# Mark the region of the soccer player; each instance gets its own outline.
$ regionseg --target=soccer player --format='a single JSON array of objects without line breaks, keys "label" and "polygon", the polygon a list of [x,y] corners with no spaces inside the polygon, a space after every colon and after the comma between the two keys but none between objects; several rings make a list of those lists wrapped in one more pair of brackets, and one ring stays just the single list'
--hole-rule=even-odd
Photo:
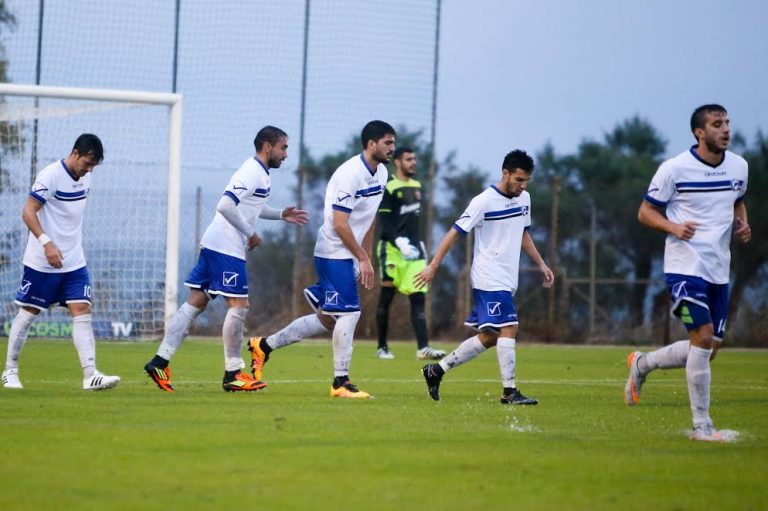
[{"label": "soccer player", "polygon": [[92,289],[82,244],[82,223],[90,187],[91,172],[102,162],[104,151],[100,139],[94,134],[82,134],[76,140],[69,156],[46,167],[39,173],[23,208],[22,217],[30,232],[23,258],[24,271],[15,302],[21,308],[12,323],[9,335],[6,364],[2,376],[4,388],[23,389],[19,376],[19,356],[26,340],[30,326],[39,313],[53,305],[67,306],[73,318],[73,340],[83,371],[83,390],[99,390],[115,388],[121,377],[105,375],[97,370],[95,360],[95,342],[92,326],[91,303]]},{"label": "soccer player", "polygon": [[356,280],[359,279],[364,288],[372,289],[374,280],[374,272],[371,259],[375,215],[381,201],[388,175],[385,163],[389,162],[395,147],[395,130],[386,122],[375,120],[365,124],[361,134],[362,153],[354,156],[338,167],[329,180],[325,194],[324,219],[318,232],[314,253],[315,266],[319,279],[318,283],[303,290],[305,297],[316,313],[298,318],[276,333],[267,337],[252,337],[248,344],[252,357],[251,365],[254,378],[261,379],[263,368],[273,351],[299,341],[306,337],[332,330],[334,373],[330,396],[338,398],[370,398],[369,393],[360,390],[349,380],[349,370],[353,348],[353,334],[360,315],[360,304]]},{"label": "soccer player", "polygon": [[201,314],[211,300],[220,294],[226,300],[228,309],[223,325],[222,334],[225,358],[225,369],[222,385],[225,391],[256,391],[267,385],[241,370],[245,365],[241,355],[244,325],[249,305],[246,263],[246,253],[260,244],[261,240],[256,231],[258,219],[282,220],[300,226],[308,221],[307,213],[292,206],[282,209],[276,209],[266,205],[271,190],[269,169],[278,169],[287,155],[287,134],[279,128],[267,126],[259,130],[254,140],[256,155],[246,160],[233,175],[217,205],[214,219],[203,234],[198,261],[184,284],[191,289],[188,298],[172,317],[166,326],[164,337],[155,357],[144,366],[144,370],[162,390],[172,392],[170,361],[184,339],[192,322]]},{"label": "soccer player", "polygon": [[414,178],[417,162],[415,152],[410,147],[399,147],[394,151],[395,174],[387,183],[378,213],[380,230],[380,238],[377,247],[380,269],[381,288],[377,310],[378,345],[377,356],[381,359],[394,359],[394,354],[389,351],[387,341],[389,309],[397,291],[409,297],[411,311],[411,321],[417,340],[417,359],[437,359],[445,357],[445,352],[430,347],[428,343],[425,307],[425,298],[426,288],[418,289],[413,285],[413,277],[426,266],[426,252],[420,231],[421,183]]},{"label": "soccer player", "polygon": [[538,400],[524,396],[515,386],[515,339],[518,329],[518,317],[513,298],[518,285],[519,264],[521,248],[531,259],[544,276],[543,287],[550,288],[555,278],[536,248],[528,230],[531,224],[531,199],[526,189],[534,171],[534,160],[523,150],[515,150],[508,153],[503,161],[500,181],[473,198],[466,209],[443,238],[431,262],[415,276],[414,282],[420,288],[433,280],[443,259],[459,235],[466,235],[471,229],[475,229],[474,253],[471,268],[471,282],[474,304],[465,324],[477,329],[479,333],[467,339],[438,363],[425,365],[422,370],[431,398],[440,400],[439,387],[445,372],[471,360],[491,347],[496,346],[503,388],[501,404],[536,405]]},{"label": "soccer player", "polygon": [[730,139],[730,126],[726,108],[715,104],[708,104],[696,108],[691,117],[690,126],[697,143],[688,150],[663,163],[652,179],[638,213],[639,222],[649,227],[667,233],[664,260],[664,271],[672,302],[672,312],[681,319],[690,337],[649,353],[633,352],[628,357],[629,375],[624,391],[625,403],[630,406],[637,404],[642,387],[649,373],[654,370],[685,367],[693,424],[690,439],[701,441],[729,441],[728,435],[716,430],[709,415],[711,374],[710,365],[724,336],[727,317],[730,256],[729,242],[733,232],[740,242],[747,243],[751,238],[744,198],[747,189],[748,165],[743,158],[727,150]]}]

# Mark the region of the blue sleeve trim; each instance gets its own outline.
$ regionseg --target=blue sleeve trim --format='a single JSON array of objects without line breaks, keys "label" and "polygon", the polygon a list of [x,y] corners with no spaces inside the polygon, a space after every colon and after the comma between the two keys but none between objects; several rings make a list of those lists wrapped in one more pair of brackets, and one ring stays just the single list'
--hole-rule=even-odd
[{"label": "blue sleeve trim", "polygon": [[29,195],[31,197],[38,202],[43,205],[46,204],[46,199],[39,195],[33,192],[30,192]]},{"label": "blue sleeve trim", "polygon": [[667,202],[660,201],[658,200],[653,198],[647,194],[644,196],[644,200],[655,206],[663,208],[667,206]]},{"label": "blue sleeve trim", "polygon": [[741,195],[743,196],[738,197],[735,201],[736,204],[739,203],[743,202],[745,195]]},{"label": "blue sleeve trim", "polygon": [[225,191],[223,195],[230,197],[234,202],[237,205],[239,205],[240,201],[238,197],[233,193],[230,191]]},{"label": "blue sleeve trim", "polygon": [[462,235],[466,235],[467,233],[467,231],[465,231],[460,227],[456,224],[454,223],[452,226],[452,228],[460,234]]},{"label": "blue sleeve trim", "polygon": [[335,204],[331,206],[333,210],[340,211],[346,213],[351,214],[352,210],[352,209],[341,206]]},{"label": "blue sleeve trim", "polygon": [[530,230],[531,226],[525,226],[524,229],[524,231],[526,231]]}]

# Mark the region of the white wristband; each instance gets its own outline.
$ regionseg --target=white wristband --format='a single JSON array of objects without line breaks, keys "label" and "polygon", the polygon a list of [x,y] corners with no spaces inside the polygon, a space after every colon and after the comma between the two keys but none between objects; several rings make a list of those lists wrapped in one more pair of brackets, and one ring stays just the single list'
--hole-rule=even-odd
[{"label": "white wristband", "polygon": [[37,239],[41,245],[45,245],[50,242],[51,242],[51,239],[47,234],[43,233],[41,235],[37,237]]}]

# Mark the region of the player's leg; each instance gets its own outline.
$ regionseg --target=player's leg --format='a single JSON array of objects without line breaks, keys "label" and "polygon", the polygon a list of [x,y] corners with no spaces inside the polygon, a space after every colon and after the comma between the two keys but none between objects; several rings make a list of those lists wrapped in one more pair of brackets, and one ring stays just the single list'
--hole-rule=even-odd
[{"label": "player's leg", "polygon": [[501,327],[496,345],[496,349],[503,389],[500,401],[502,404],[525,405],[533,405],[538,404],[538,400],[523,395],[516,386],[516,337],[518,329],[517,325]]},{"label": "player's leg", "polygon": [[210,259],[215,254],[204,248],[200,252],[197,263],[190,273],[184,284],[190,290],[187,300],[172,316],[166,325],[162,342],[154,357],[144,366],[144,370],[160,389],[169,392],[173,392],[171,377],[170,361],[188,334],[190,327],[196,319],[206,308],[210,300],[207,291],[210,285],[212,268]]},{"label": "player's leg", "polygon": [[264,366],[269,359],[272,352],[277,349],[283,348],[300,341],[305,338],[331,331],[335,325],[332,317],[322,314],[320,308],[324,294],[318,284],[305,289],[304,294],[311,307],[315,310],[315,313],[297,318],[277,332],[265,337],[258,336],[250,338],[248,342],[248,348],[251,353],[251,372],[256,380],[262,380]]},{"label": "player's leg", "polygon": [[120,377],[102,374],[96,367],[96,347],[92,324],[91,303],[92,288],[87,267],[62,274],[62,279],[56,300],[59,304],[64,305],[69,309],[73,319],[72,337],[80,362],[83,372],[83,390],[102,390],[114,388],[120,381]]},{"label": "player's leg", "polygon": [[378,338],[377,353],[377,357],[381,359],[394,359],[394,355],[389,350],[387,341],[388,333],[389,310],[392,302],[396,294],[396,290],[392,284],[382,280],[376,315],[377,323],[377,332]]},{"label": "player's leg", "polygon": [[387,341],[388,335],[389,310],[392,302],[396,294],[396,288],[395,281],[398,280],[398,265],[403,263],[403,259],[399,250],[391,244],[385,241],[380,240],[377,246],[381,287],[376,313],[378,342],[377,351],[377,357],[381,359],[394,359],[394,355],[389,350]]},{"label": "player's leg", "polygon": [[352,398],[366,398],[370,397],[368,393],[361,391],[351,383],[349,376],[349,370],[353,348],[354,331],[360,316],[360,305],[356,279],[354,261],[350,259],[337,260],[315,257],[316,268],[319,279],[319,288],[318,293],[322,293],[322,312],[326,315],[335,316],[336,321],[334,325],[332,338],[334,365],[334,378],[330,392],[331,397]]},{"label": "player's leg", "polygon": [[241,370],[246,366],[241,355],[245,322],[249,306],[247,297],[226,297],[228,310],[223,323],[222,332],[225,365],[225,369],[222,386],[225,391],[254,391],[266,387],[266,383],[257,380]]},{"label": "player's leg", "polygon": [[15,303],[19,305],[20,309],[13,321],[9,332],[6,362],[2,375],[3,387],[18,389],[23,388],[19,378],[19,360],[20,354],[26,342],[29,330],[34,320],[41,310],[47,309],[54,301],[59,289],[62,278],[62,273],[47,273],[39,272],[24,265],[24,270],[20,286],[16,296]]}]

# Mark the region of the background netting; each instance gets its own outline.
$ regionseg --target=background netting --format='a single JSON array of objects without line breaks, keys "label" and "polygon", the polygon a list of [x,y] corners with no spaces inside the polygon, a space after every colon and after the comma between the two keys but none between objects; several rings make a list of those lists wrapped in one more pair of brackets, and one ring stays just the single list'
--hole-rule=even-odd
[{"label": "background netting", "polygon": [[[216,3],[200,0],[180,0],[177,92],[183,95],[182,182],[179,271],[184,280],[196,257],[196,232],[209,224],[217,201],[231,173],[253,153],[252,141],[259,128],[270,123],[289,133],[289,157],[272,177],[272,206],[294,204],[299,148],[305,20],[305,1],[259,2],[244,0]],[[385,4],[370,1],[330,0],[309,2],[304,146],[314,158],[342,151],[367,121],[378,118],[413,131],[430,132],[437,1],[394,0]],[[48,0],[44,3],[40,79],[42,85],[171,92],[173,85],[175,2],[144,0],[109,2],[94,0]],[[123,199],[113,193],[105,182],[128,167],[140,167],[165,179],[168,170],[152,152],[167,143],[167,116],[148,119],[130,109],[100,113],[98,123],[81,116],[79,131],[92,131],[103,138],[107,157],[95,174],[93,196],[87,214],[91,238],[120,229],[127,260],[143,241],[158,234],[164,221],[164,184],[156,181],[156,196],[131,194],[137,205],[126,207]],[[35,84],[40,1],[8,0],[5,6],[16,19],[16,29],[2,33],[10,82]],[[119,315],[98,305],[93,315],[104,322],[121,321],[151,307],[146,300],[134,299],[135,293],[117,289],[104,298],[105,303],[124,305]],[[38,168],[67,154],[77,134],[52,128],[47,152],[40,152]],[[22,228],[19,199],[3,196],[2,211],[17,231]],[[105,292],[104,284],[95,282],[101,252],[95,247],[86,249],[96,294]],[[222,305],[218,299],[197,325],[214,327],[222,320]],[[156,281],[156,272],[164,272],[164,262],[159,254],[142,260],[142,268]],[[0,285],[4,305],[12,302],[18,282],[11,278]],[[152,329],[134,328],[131,335],[158,335],[153,311]],[[20,274],[19,255],[10,254],[12,271]],[[267,222],[262,229],[280,229],[280,222]],[[106,211],[97,211],[97,199],[106,201]],[[3,321],[10,321],[12,308],[5,307]],[[73,31],[73,18],[84,25]],[[114,282],[132,282],[127,277]]]}]

